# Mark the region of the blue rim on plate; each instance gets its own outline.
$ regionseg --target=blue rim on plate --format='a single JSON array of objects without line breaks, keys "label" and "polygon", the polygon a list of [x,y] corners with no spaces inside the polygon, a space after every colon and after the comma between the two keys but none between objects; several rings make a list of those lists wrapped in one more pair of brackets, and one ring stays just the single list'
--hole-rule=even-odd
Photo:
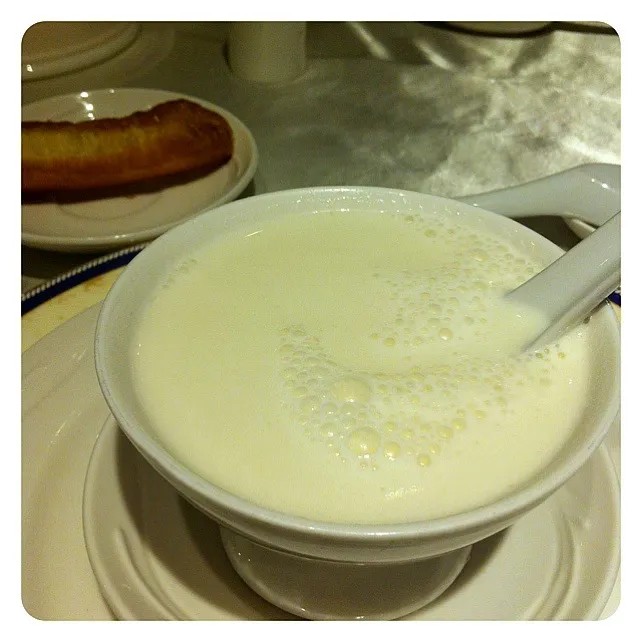
[{"label": "blue rim on plate", "polygon": [[22,295],[21,304],[21,315],[24,315],[38,306],[50,300],[68,290],[97,276],[126,265],[150,243],[146,242],[129,247],[101,257],[86,263],[47,282],[30,289]]}]

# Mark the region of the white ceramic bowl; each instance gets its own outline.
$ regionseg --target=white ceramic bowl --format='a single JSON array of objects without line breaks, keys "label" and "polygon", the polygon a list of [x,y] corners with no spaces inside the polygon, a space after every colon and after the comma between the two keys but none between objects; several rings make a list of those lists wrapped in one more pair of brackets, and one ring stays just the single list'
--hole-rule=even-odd
[{"label": "white ceramic bowl", "polygon": [[[133,330],[161,274],[219,234],[236,225],[248,225],[262,219],[292,212],[312,213],[319,210],[367,210],[372,212],[430,210],[445,216],[463,217],[532,250],[550,263],[563,252],[538,234],[510,219],[460,202],[418,193],[370,187],[322,187],[279,192],[240,200],[201,214],[158,238],[132,261],[108,293],[98,320],[95,348],[98,379],[106,401],[124,433],[151,465],[191,502],[221,525],[227,554],[242,577],[261,595],[287,610],[310,618],[393,618],[415,609],[436,597],[456,577],[467,559],[470,545],[501,530],[540,503],[571,477],[598,447],[619,410],[619,328],[615,312],[605,304],[591,318],[595,338],[593,346],[593,383],[588,402],[587,417],[545,471],[510,495],[472,511],[430,521],[374,526],[315,522],[265,509],[203,480],[170,455],[153,436],[153,425],[146,424],[133,388],[130,348]],[[384,597],[361,599],[353,612],[345,604],[364,582],[374,589],[386,584]],[[413,595],[400,586],[411,580],[421,581],[421,593]],[[319,593],[320,576],[326,588]]]}]

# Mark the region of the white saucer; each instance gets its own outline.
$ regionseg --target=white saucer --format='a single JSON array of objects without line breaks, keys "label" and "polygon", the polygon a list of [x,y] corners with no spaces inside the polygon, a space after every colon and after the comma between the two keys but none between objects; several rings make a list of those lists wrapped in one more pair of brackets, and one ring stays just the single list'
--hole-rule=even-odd
[{"label": "white saucer", "polygon": [[189,99],[223,115],[231,125],[234,135],[234,152],[230,162],[213,172],[185,183],[160,190],[131,196],[105,198],[68,204],[56,203],[22,204],[22,244],[32,247],[57,251],[88,252],[108,250],[152,240],[170,228],[203,210],[236,199],[250,183],[257,169],[258,153],[254,138],[245,125],[232,114],[220,107],[194,97],[172,92],[139,88],[121,88],[90,91],[58,96],[29,104],[22,108],[22,120],[59,120],[76,121],[106,117],[120,117],[138,110],[145,110],[161,102],[179,98]]},{"label": "white saucer", "polygon": [[[114,427],[96,379],[93,360],[93,336],[99,306],[93,306],[51,332],[22,355],[23,574],[22,601],[27,611],[36,618],[62,620],[113,619],[113,614],[101,595],[101,589],[121,617],[201,617],[209,619],[283,619],[290,617],[255,595],[231,569],[211,522],[188,505],[153,472]],[[619,455],[619,424],[587,465],[557,494],[504,533],[474,546],[468,566],[450,589],[434,603],[408,618],[416,620],[553,618],[590,619],[600,616],[616,579],[620,549],[619,485],[609,451]],[[108,424],[93,463],[105,467],[97,476],[105,489],[98,506],[87,496],[87,515],[91,517],[89,544],[101,587],[93,574],[85,545],[82,520],[83,487],[91,453],[104,423]],[[127,571],[128,590],[115,587],[115,576]]]},{"label": "white saucer", "polygon": [[137,23],[111,22],[57,22],[38,22],[27,29],[22,40],[22,81],[28,81],[48,77],[70,72],[99,62],[115,55],[133,42],[139,33],[140,27]]},{"label": "white saucer", "polygon": [[[271,607],[241,587],[226,561],[216,525],[184,500],[143,459],[124,436],[113,419],[108,419],[98,440],[89,465],[84,502],[84,530],[88,554],[104,597],[119,619],[227,619],[231,609],[251,619],[290,619],[289,614]],[[614,469],[607,451],[600,448],[587,468],[542,506],[507,531],[473,547],[470,561],[454,584],[432,604],[405,618],[414,620],[519,619],[594,619],[599,616],[613,587],[618,565],[618,487]]]}]

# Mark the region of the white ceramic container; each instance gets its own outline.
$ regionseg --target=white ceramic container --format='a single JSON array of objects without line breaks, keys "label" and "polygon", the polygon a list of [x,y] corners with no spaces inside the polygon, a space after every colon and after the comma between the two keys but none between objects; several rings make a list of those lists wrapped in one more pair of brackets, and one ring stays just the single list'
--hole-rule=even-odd
[{"label": "white ceramic container", "polygon": [[[108,293],[98,320],[95,343],[96,368],[101,390],[122,431],[152,466],[188,500],[220,524],[226,552],[239,574],[263,597],[286,610],[311,619],[388,619],[398,617],[427,604],[449,586],[464,566],[472,544],[502,530],[543,501],[571,477],[598,447],[619,412],[620,365],[619,328],[615,312],[606,303],[593,314],[593,384],[584,421],[547,469],[511,495],[477,509],[436,520],[381,526],[330,524],[274,512],[240,498],[203,480],[174,458],[153,437],[153,425],[145,424],[133,386],[130,345],[133,331],[155,285],[165,270],[231,227],[293,212],[308,214],[321,210],[382,212],[427,210],[461,218],[496,232],[550,262],[563,253],[556,245],[515,221],[468,204],[419,193],[371,187],[321,187],[278,192],[240,200],[203,213],[159,237],[132,261]],[[422,589],[403,589],[403,585],[420,583]],[[377,593],[375,598],[354,597],[359,593]]]}]

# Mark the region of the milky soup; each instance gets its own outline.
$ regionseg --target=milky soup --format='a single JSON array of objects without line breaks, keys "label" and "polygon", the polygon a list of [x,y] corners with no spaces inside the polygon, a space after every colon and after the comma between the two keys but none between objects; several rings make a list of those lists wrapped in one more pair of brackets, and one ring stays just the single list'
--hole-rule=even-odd
[{"label": "milky soup", "polygon": [[328,522],[374,524],[409,522],[436,518],[478,507],[502,497],[545,468],[581,420],[590,373],[585,325],[547,348],[522,355],[522,347],[538,334],[545,320],[531,311],[505,302],[503,295],[541,269],[543,265],[508,241],[458,221],[427,215],[324,212],[281,216],[250,229],[231,230],[195,251],[165,278],[152,297],[137,329],[134,364],[136,390],[158,440],[183,464],[207,480],[255,504],[290,514]]}]

